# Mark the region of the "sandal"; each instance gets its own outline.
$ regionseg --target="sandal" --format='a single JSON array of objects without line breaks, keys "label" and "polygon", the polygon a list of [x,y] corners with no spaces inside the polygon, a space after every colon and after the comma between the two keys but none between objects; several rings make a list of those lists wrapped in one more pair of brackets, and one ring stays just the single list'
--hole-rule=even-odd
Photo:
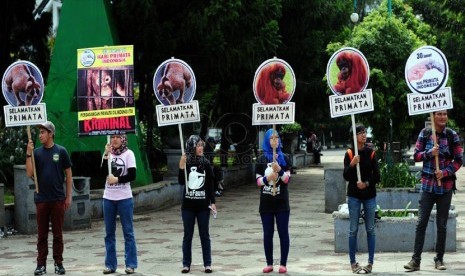
[{"label": "sandal", "polygon": [[363,269],[365,272],[365,274],[368,274],[372,272],[373,265],[371,264],[366,265],[368,266],[363,267]]},{"label": "sandal", "polygon": [[103,274],[110,274],[115,273],[115,270],[111,269],[107,267],[103,270]]},{"label": "sandal", "polygon": [[134,274],[135,272],[134,268],[128,267],[126,267],[125,272],[127,274]]},{"label": "sandal", "polygon": [[356,263],[351,265],[352,271],[355,274],[360,274],[360,272],[364,269],[358,264],[360,263]]}]

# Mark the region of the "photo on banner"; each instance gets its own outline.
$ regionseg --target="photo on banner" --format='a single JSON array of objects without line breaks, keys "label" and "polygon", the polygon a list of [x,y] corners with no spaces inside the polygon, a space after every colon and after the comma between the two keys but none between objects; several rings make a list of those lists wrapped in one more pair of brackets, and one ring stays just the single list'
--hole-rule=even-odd
[{"label": "photo on banner", "polygon": [[44,83],[42,75],[40,71],[36,65],[28,61],[16,61],[7,68],[3,76],[2,83],[2,88],[3,94],[7,102],[12,106],[29,106],[39,104],[43,97],[44,87]]},{"label": "photo on banner", "polygon": [[156,97],[161,104],[166,106],[169,105],[181,104],[191,102],[194,97],[196,89],[196,81],[194,73],[190,66],[184,61],[177,59],[169,59],[162,63],[157,69],[154,75],[153,82],[153,86]]},{"label": "photo on banner", "polygon": [[327,66],[327,78],[328,86],[335,95],[347,95],[364,91],[368,85],[370,72],[368,63],[364,55],[357,49],[349,47],[344,47],[335,52],[330,59]]},{"label": "photo on banner", "polygon": [[433,46],[424,46],[415,50],[409,57],[406,63],[405,70],[405,79],[410,90],[414,93],[428,94],[433,93],[444,87],[447,83],[449,69],[447,60],[444,54],[437,48]]},{"label": "photo on banner", "polygon": [[77,62],[78,70],[77,93],[78,116],[79,126],[79,136],[100,135],[109,135],[121,133],[135,133],[135,103],[133,90],[134,82],[133,45],[126,45],[124,46],[114,46],[80,49],[77,50]]},{"label": "photo on banner", "polygon": [[255,74],[253,85],[254,95],[257,101],[258,102],[263,105],[269,105],[284,104],[288,103],[293,96],[295,89],[296,80],[295,79],[295,75],[290,65],[283,60],[279,59],[269,59],[261,64]]},{"label": "photo on banner", "polygon": [[13,63],[5,70],[2,80],[2,89],[3,95],[8,104],[4,106],[4,111],[5,127],[37,125],[47,122],[46,108],[45,103],[41,103],[44,93],[44,83],[42,75],[38,67],[34,64],[28,61],[21,60]]}]

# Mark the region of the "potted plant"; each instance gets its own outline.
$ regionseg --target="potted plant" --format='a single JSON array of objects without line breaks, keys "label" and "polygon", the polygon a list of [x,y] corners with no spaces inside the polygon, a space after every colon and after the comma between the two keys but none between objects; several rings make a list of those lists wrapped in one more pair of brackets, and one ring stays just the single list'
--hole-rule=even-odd
[{"label": "potted plant", "polygon": [[411,168],[406,162],[402,162],[393,164],[385,163],[381,161],[379,164],[380,170],[380,181],[377,188],[377,202],[386,209],[396,209],[400,206],[403,206],[409,202],[412,202],[412,208],[418,208],[419,190],[417,186],[420,182],[420,172],[413,173]]},{"label": "potted plant", "polygon": [[297,134],[302,128],[300,124],[296,122],[294,122],[294,123],[282,125],[281,128],[280,133],[283,134]]},{"label": "potted plant", "polygon": [[379,188],[415,188],[416,184],[420,184],[419,178],[411,172],[409,165],[407,163],[403,162],[392,164],[380,162],[380,173],[381,177],[380,179]]},{"label": "potted plant", "polygon": [[283,151],[286,153],[292,153],[296,150],[298,134],[299,132],[302,128],[300,124],[296,122],[293,122],[295,123],[282,125],[281,128],[280,133],[283,147]]}]

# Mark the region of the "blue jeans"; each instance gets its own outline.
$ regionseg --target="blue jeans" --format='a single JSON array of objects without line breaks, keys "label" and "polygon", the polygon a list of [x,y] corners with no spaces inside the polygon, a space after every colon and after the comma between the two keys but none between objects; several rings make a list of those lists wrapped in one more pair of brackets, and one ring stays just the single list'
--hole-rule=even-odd
[{"label": "blue jeans", "polygon": [[348,204],[350,221],[349,238],[349,251],[350,263],[355,265],[356,261],[355,255],[357,250],[357,238],[360,215],[361,207],[363,204],[364,214],[365,227],[367,234],[368,256],[368,263],[373,265],[374,261],[375,241],[375,223],[376,201],[376,197],[366,200],[361,200],[354,197],[348,197]]},{"label": "blue jeans", "polygon": [[209,233],[209,228],[210,210],[208,209],[198,211],[188,210],[183,209],[181,213],[184,227],[184,234],[182,246],[183,256],[183,267],[190,267],[192,262],[192,241],[194,232],[195,220],[197,218],[198,227],[202,250],[204,266],[211,266],[212,261],[211,258],[211,243]]},{"label": "blue jeans", "polygon": [[290,246],[289,229],[289,225],[290,211],[285,211],[281,212],[264,212],[260,214],[262,222],[263,230],[263,237],[265,254],[267,265],[273,265],[273,247],[274,225],[274,220],[276,217],[276,223],[279,236],[280,240],[280,253],[281,251],[280,265],[286,266]]},{"label": "blue jeans", "polygon": [[134,207],[133,198],[129,198],[122,200],[113,200],[103,199],[103,208],[105,228],[106,233],[105,238],[105,246],[106,250],[105,257],[105,266],[115,271],[117,267],[116,244],[115,234],[116,228],[116,220],[117,214],[119,214],[124,236],[125,248],[125,267],[137,268],[137,252],[134,232],[133,227],[133,209]]},{"label": "blue jeans", "polygon": [[437,229],[436,252],[438,260],[443,260],[443,256],[445,251],[446,234],[448,215],[451,203],[452,195],[452,191],[442,195],[422,191],[419,203],[419,217],[416,228],[416,232],[414,249],[414,253],[412,257],[417,263],[421,263],[421,258],[425,237],[425,233],[428,223],[433,206],[436,202],[436,208],[437,212],[436,221]]}]

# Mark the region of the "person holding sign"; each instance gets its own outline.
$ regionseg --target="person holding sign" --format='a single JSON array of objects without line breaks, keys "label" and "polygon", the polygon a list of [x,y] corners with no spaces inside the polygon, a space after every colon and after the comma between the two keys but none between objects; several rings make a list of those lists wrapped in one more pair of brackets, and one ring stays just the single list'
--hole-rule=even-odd
[{"label": "person holding sign", "polygon": [[[356,137],[355,145],[358,150],[358,155],[355,155],[355,148],[348,149],[344,157],[344,170],[343,175],[345,180],[348,181],[347,194],[347,199],[350,219],[349,240],[349,255],[352,272],[358,274],[362,271],[366,273],[371,273],[374,261],[375,243],[375,223],[376,201],[376,185],[380,180],[380,173],[374,150],[366,145],[367,134],[365,127],[361,124],[355,125]],[[362,204],[363,205],[365,226],[367,234],[368,256],[368,265],[362,268],[356,260],[357,242],[357,237]],[[360,165],[360,179],[357,175],[357,165]]]},{"label": "person holding sign", "polygon": [[290,160],[282,151],[282,145],[277,131],[273,129],[269,129],[265,134],[262,144],[263,154],[257,161],[255,171],[257,172],[256,177],[256,182],[260,190],[260,201],[259,210],[262,222],[264,247],[267,266],[263,267],[263,273],[268,273],[273,271],[273,246],[274,224],[275,219],[280,241],[281,253],[279,273],[287,273],[287,260],[290,246],[289,231],[289,223],[290,211],[288,185],[290,178]]},{"label": "person holding sign", "polygon": [[[63,254],[64,246],[62,229],[64,224],[64,215],[66,210],[71,206],[72,198],[72,172],[71,168],[72,164],[66,149],[58,144],[54,143],[55,127],[52,122],[49,121],[39,126],[39,139],[42,146],[34,150],[34,143],[30,138],[26,151],[26,172],[28,177],[34,177],[34,170],[36,171],[38,191],[34,196],[34,200],[36,205],[38,234],[37,247],[38,252],[37,259],[37,266],[33,275],[41,275],[46,274],[46,264],[48,252],[48,241],[49,227],[51,222],[53,237],[53,256],[55,264],[55,273],[61,275],[65,274],[65,270],[63,266]],[[66,196],[63,184],[66,180]]]},{"label": "person holding sign", "polygon": [[[414,158],[416,162],[424,161],[421,176],[422,190],[421,197],[419,201],[419,216],[416,228],[414,251],[411,261],[403,267],[409,271],[416,271],[420,269],[421,256],[425,238],[425,233],[433,206],[435,203],[437,212],[436,219],[437,232],[435,263],[435,269],[442,270],[446,269],[443,259],[445,250],[447,223],[452,196],[455,186],[456,179],[455,174],[461,167],[463,162],[462,158],[463,150],[457,133],[451,129],[446,127],[448,119],[448,115],[446,110],[433,112],[433,122],[435,129],[435,134],[431,129],[425,128],[421,131],[416,142],[414,153]],[[436,167],[438,162],[439,168]]]},{"label": "person holding sign", "polygon": [[202,251],[205,273],[212,273],[211,244],[209,230],[210,208],[215,219],[216,213],[215,197],[213,183],[213,172],[209,160],[205,157],[203,152],[205,143],[198,135],[191,135],[186,142],[186,153],[181,156],[179,164],[179,169],[178,180],[181,185],[187,185],[184,195],[181,210],[184,229],[184,234],[182,246],[183,256],[183,264],[182,273],[189,273],[192,261],[192,241],[194,232],[195,220],[197,220],[202,249]]},{"label": "person holding sign", "polygon": [[[115,272],[117,268],[116,239],[115,236],[117,215],[119,215],[123,231],[125,247],[125,270],[126,274],[133,274],[138,265],[137,258],[137,251],[133,225],[133,216],[134,204],[130,182],[135,180],[136,176],[136,165],[135,156],[132,150],[127,147],[127,136],[123,134],[111,135],[110,144],[106,144],[101,168],[108,174],[105,185],[103,197],[103,212],[105,227],[105,268],[102,274],[110,274]],[[108,162],[112,163],[108,167]]]}]

